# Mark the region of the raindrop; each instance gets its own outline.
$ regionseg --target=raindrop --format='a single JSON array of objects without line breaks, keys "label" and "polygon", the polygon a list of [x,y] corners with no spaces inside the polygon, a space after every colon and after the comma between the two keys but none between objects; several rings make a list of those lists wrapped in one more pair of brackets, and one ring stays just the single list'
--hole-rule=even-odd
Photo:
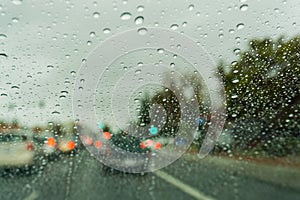
[{"label": "raindrop", "polygon": [[173,30],[179,29],[177,28],[179,27],[178,24],[173,24],[169,27]]},{"label": "raindrop", "polygon": [[138,28],[138,33],[141,35],[146,35],[148,31],[146,28],[140,28],[139,30]]},{"label": "raindrop", "polygon": [[190,11],[194,9],[194,5],[192,4],[188,6],[188,10],[190,10]]},{"label": "raindrop", "polygon": [[244,28],[244,24],[242,23],[238,23],[240,24],[237,24],[236,28],[237,26],[237,29],[241,29]]},{"label": "raindrop", "polygon": [[76,73],[75,71],[71,71],[70,74],[74,76]]},{"label": "raindrop", "polygon": [[143,23],[144,19],[142,16],[137,16],[139,17],[135,18],[135,24],[138,25]]},{"label": "raindrop", "polygon": [[131,15],[132,17],[131,13],[127,12],[125,12],[120,15],[121,20],[127,20],[131,19]]},{"label": "raindrop", "polygon": [[143,12],[144,10],[144,6],[138,6],[137,9],[138,12]]},{"label": "raindrop", "polygon": [[13,85],[15,86],[10,87],[13,89],[20,89],[19,86]]},{"label": "raindrop", "polygon": [[94,12],[93,15],[94,18],[97,19],[100,17],[100,13],[98,12]]},{"label": "raindrop", "polygon": [[140,74],[141,72],[140,68],[139,70],[136,70],[135,72],[136,74]]},{"label": "raindrop", "polygon": [[237,48],[233,50],[235,54],[236,54],[240,53],[240,49],[238,48]]},{"label": "raindrop", "polygon": [[238,79],[234,79],[233,81],[232,79],[232,83],[238,83],[240,81]]},{"label": "raindrop", "polygon": [[8,57],[7,54],[3,53],[0,53],[0,58],[3,57],[3,58],[7,58]]},{"label": "raindrop", "polygon": [[6,39],[8,37],[4,34],[0,34],[0,39]]},{"label": "raindrop", "polygon": [[232,95],[231,98],[234,99],[238,97],[238,95]]},{"label": "raindrop", "polygon": [[163,48],[159,48],[158,50],[157,48],[157,52],[161,54],[164,53],[164,49]]},{"label": "raindrop", "polygon": [[248,5],[246,4],[244,4],[240,6],[240,10],[243,11],[244,11],[248,10]]},{"label": "raindrop", "polygon": [[21,5],[23,1],[21,0],[12,0],[12,3],[16,5]]},{"label": "raindrop", "polygon": [[109,34],[111,31],[112,30],[108,28],[104,28],[103,31],[104,34]]},{"label": "raindrop", "polygon": [[57,111],[53,111],[52,114],[55,115],[59,115],[61,113]]},{"label": "raindrop", "polygon": [[13,18],[12,19],[13,24],[14,23],[18,23],[19,21],[19,19],[15,17]]},{"label": "raindrop", "polygon": [[90,32],[89,36],[90,34],[90,37],[94,37],[95,36],[95,32]]}]

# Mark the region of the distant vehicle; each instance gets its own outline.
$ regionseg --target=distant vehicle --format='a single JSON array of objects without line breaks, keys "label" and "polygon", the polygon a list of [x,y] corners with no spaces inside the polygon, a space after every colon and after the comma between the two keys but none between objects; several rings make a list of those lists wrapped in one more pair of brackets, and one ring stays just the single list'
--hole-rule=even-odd
[{"label": "distant vehicle", "polygon": [[[150,158],[151,156],[151,148],[142,145],[143,143],[140,139],[130,135],[122,133],[118,133],[120,134],[113,135],[111,139],[111,143],[115,146],[125,151],[126,151],[139,154],[139,153],[143,153],[147,154],[147,157]],[[134,159],[130,158],[126,158],[128,159],[124,159],[116,160],[116,164],[117,163],[122,161],[122,165],[126,164],[125,165],[127,166],[129,171],[130,171],[130,168],[143,168],[147,167],[147,163],[145,159],[139,160]],[[116,169],[114,169],[109,166],[103,165],[103,170],[110,173],[126,173],[120,171]],[[113,148],[110,149],[110,154],[114,155],[118,155],[118,151]],[[137,174],[144,175],[144,173],[134,173]],[[125,172],[127,173],[131,173],[132,172]],[[145,145],[147,145],[146,142]]]},{"label": "distant vehicle", "polygon": [[41,134],[35,135],[33,138],[33,140],[35,144],[36,150],[37,153],[45,155],[52,155],[57,149],[57,139],[53,134],[49,133],[43,133]]},{"label": "distant vehicle", "polygon": [[60,152],[65,153],[71,152],[73,150],[77,147],[76,138],[77,137],[73,135],[71,136],[66,136],[60,139],[60,141],[58,143],[58,147],[57,147]]},{"label": "distant vehicle", "polygon": [[15,167],[29,166],[34,164],[34,159],[35,155],[34,146],[29,135],[21,133],[15,132],[9,132],[5,133],[0,133],[0,167],[12,167],[17,166]]}]

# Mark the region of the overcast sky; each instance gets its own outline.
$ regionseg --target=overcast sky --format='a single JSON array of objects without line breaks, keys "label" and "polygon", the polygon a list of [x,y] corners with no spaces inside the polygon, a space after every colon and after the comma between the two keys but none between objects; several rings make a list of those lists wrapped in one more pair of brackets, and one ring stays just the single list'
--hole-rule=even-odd
[{"label": "overcast sky", "polygon": [[[237,58],[233,52],[235,48],[244,48],[247,41],[252,38],[268,36],[276,38],[282,34],[289,37],[300,33],[300,0],[294,0],[214,0],[201,0],[189,1],[179,0],[143,1],[139,0],[115,1],[103,0],[99,1],[37,0],[8,0],[0,2],[0,112],[0,119],[11,119],[16,118],[25,125],[41,124],[53,120],[61,120],[65,121],[72,120],[72,100],[73,84],[82,61],[92,49],[96,47],[99,43],[115,34],[137,27],[160,27],[169,29],[174,24],[178,25],[177,31],[195,39],[206,49],[216,62],[220,59],[230,62]],[[135,19],[140,15],[145,19],[135,23]],[[125,11],[132,15],[120,17]]]}]

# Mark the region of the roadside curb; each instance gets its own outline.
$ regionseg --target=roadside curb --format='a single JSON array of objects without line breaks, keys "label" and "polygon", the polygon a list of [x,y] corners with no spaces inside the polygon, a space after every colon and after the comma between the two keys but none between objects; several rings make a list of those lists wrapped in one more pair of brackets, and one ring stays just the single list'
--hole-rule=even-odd
[{"label": "roadside curb", "polygon": [[[277,165],[269,165],[242,160],[238,160],[227,158],[215,156],[208,156],[200,160],[200,162],[205,165],[215,166],[221,168],[225,170],[229,170],[249,176],[254,177],[263,181],[271,182],[282,186],[292,188],[296,190],[300,190],[300,169],[295,168],[293,167]],[[199,158],[195,155],[185,155],[182,159],[193,160],[199,160]]]}]

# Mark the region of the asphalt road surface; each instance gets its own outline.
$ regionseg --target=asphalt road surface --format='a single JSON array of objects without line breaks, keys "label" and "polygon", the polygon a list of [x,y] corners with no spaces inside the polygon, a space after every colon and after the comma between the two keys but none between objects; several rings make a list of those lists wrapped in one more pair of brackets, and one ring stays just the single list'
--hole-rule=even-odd
[{"label": "asphalt road surface", "polygon": [[245,200],[250,199],[299,199],[300,195],[300,190],[294,189],[255,178],[244,174],[243,170],[220,167],[208,164],[203,160],[187,158],[183,157],[168,167],[154,173],[150,173],[143,175],[138,175],[118,173],[111,173],[103,170],[103,165],[96,161],[87,151],[83,150],[73,155],[65,155],[53,161],[47,161],[38,172],[30,175],[25,175],[21,173],[13,175],[7,175],[0,177],[0,200],[15,199],[13,200],[22,199],[28,200],[39,199],[107,199],[141,199],[145,200],[152,199],[176,199],[180,200],[197,199],[241,199]]}]

